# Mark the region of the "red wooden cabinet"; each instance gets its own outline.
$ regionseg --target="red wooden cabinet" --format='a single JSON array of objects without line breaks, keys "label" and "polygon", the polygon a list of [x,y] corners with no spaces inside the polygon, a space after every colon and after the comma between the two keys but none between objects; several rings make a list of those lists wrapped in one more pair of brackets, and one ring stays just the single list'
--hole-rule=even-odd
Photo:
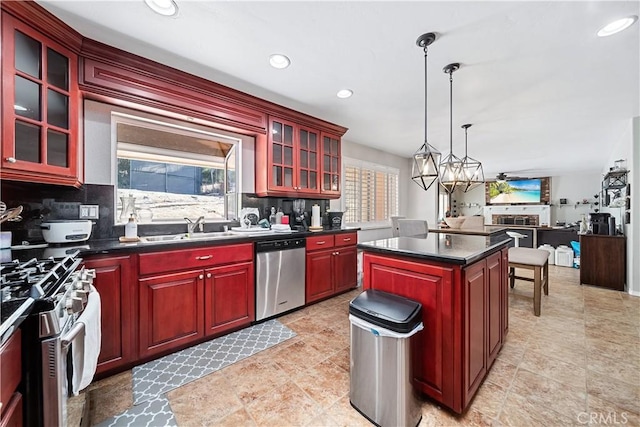
[{"label": "red wooden cabinet", "polygon": [[204,336],[204,301],[203,297],[204,285],[204,271],[197,270],[139,279],[140,320],[139,333],[139,353],[141,357],[154,355],[178,348],[195,341]]},{"label": "red wooden cabinet", "polygon": [[487,308],[488,312],[486,317],[487,327],[486,325],[487,338],[487,366],[490,367],[495,360],[503,344],[503,319],[502,315],[503,307],[503,299],[506,293],[502,281],[502,277],[504,273],[502,267],[502,253],[498,252],[487,257],[486,261],[487,283]]},{"label": "red wooden cabinet", "polygon": [[332,272],[332,268],[335,250],[331,249],[329,250],[316,251],[312,253],[308,252],[306,256],[306,304],[322,299],[327,298],[334,295],[334,285]]},{"label": "red wooden cabinet", "polygon": [[[17,391],[18,386],[22,378],[21,344],[21,330],[17,329],[13,334],[0,348],[0,400],[1,406],[0,411],[2,415],[0,421],[2,425],[22,425],[13,423],[18,413],[22,421],[21,396]],[[20,410],[15,415],[16,406],[20,405]]]},{"label": "red wooden cabinet", "polygon": [[324,195],[340,197],[341,188],[341,142],[338,136],[323,132],[321,136],[322,138],[322,178],[321,193]]},{"label": "red wooden cabinet", "polygon": [[82,157],[79,142],[79,112],[80,96],[78,88],[78,55],[20,20],[3,11],[2,18],[2,155],[1,163],[3,179],[77,186],[81,185],[82,171]]},{"label": "red wooden cabinet", "polygon": [[256,151],[256,193],[261,196],[318,197],[320,192],[320,132],[316,130],[282,118],[270,117],[268,123],[268,129],[266,141],[258,141]]},{"label": "red wooden cabinet", "polygon": [[104,256],[102,257],[92,257],[85,260],[84,264],[86,268],[94,269],[96,273],[94,284],[101,297],[101,349],[98,360],[97,374],[114,369],[134,361],[136,357],[137,305],[137,278],[134,274],[135,270],[134,266],[135,256]]},{"label": "red wooden cabinet", "polygon": [[249,325],[255,318],[254,262],[245,262],[236,264],[208,269],[205,273],[205,336],[215,335]]},{"label": "red wooden cabinet", "polygon": [[404,296],[417,301],[423,305],[422,318],[425,330],[416,335],[412,359],[414,372],[413,383],[415,388],[458,413],[463,413],[486,376],[502,345],[506,328],[506,315],[505,311],[507,278],[504,264],[507,250],[490,255],[464,268],[457,265],[418,260],[405,257],[364,252],[364,289],[377,289]]},{"label": "red wooden cabinet", "polygon": [[464,326],[463,349],[463,408],[468,404],[481,384],[487,372],[487,271],[486,262],[482,260],[464,269],[462,290],[463,294],[462,321]]},{"label": "red wooden cabinet", "polygon": [[306,304],[327,298],[357,286],[357,233],[347,233],[345,234],[315,236],[307,238],[306,271]]},{"label": "red wooden cabinet", "polygon": [[167,353],[213,336],[249,325],[255,318],[253,243],[228,245],[146,253],[139,254],[139,357],[144,357]]},{"label": "red wooden cabinet", "polygon": [[440,402],[454,402],[454,368],[460,364],[460,357],[454,358],[453,307],[453,289],[454,275],[460,272],[448,267],[424,264],[406,259],[370,254],[365,252],[363,260],[364,268],[364,289],[376,289],[396,294],[418,301],[423,305],[422,318],[425,330],[415,336],[415,348],[420,349],[412,354],[414,374],[414,385],[417,389]]}]

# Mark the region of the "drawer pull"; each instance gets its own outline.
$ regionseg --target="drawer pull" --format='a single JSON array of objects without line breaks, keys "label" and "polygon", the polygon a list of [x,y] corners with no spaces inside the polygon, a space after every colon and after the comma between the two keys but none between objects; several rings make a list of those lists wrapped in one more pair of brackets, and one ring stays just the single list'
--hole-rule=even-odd
[{"label": "drawer pull", "polygon": [[320,241],[316,242],[317,245],[321,245],[326,243],[326,241]]},{"label": "drawer pull", "polygon": [[346,242],[351,241],[351,238],[343,238],[343,241]]},{"label": "drawer pull", "polygon": [[196,259],[199,260],[207,260],[213,258],[213,255],[207,255],[205,256],[197,256]]}]

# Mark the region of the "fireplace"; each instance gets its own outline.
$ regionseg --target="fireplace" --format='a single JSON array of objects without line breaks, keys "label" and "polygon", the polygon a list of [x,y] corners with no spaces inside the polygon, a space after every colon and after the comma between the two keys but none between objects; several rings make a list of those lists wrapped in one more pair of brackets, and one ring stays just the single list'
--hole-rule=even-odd
[{"label": "fireplace", "polygon": [[513,205],[497,206],[493,205],[484,207],[484,213],[485,223],[490,224],[512,225],[523,226],[548,226],[550,223],[550,205]]}]

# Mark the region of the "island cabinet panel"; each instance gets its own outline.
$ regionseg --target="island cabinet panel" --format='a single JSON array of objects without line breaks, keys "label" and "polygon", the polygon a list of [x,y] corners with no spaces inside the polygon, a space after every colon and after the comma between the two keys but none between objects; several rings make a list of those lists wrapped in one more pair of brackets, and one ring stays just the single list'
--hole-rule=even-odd
[{"label": "island cabinet panel", "polygon": [[142,279],[139,280],[140,303],[140,311],[139,352],[141,357],[150,356],[172,350],[195,341],[204,336],[204,307],[203,303],[204,281],[204,273],[200,270],[196,270]]},{"label": "island cabinet panel", "polygon": [[378,289],[403,296],[422,303],[422,319],[425,329],[415,336],[412,349],[413,384],[416,389],[458,413],[462,413],[467,408],[488,372],[502,346],[507,327],[505,307],[506,301],[506,250],[491,253],[471,264],[465,265],[435,261],[389,253],[369,252],[365,248],[364,257],[364,289]]},{"label": "island cabinet panel", "polygon": [[463,318],[464,340],[464,375],[463,380],[464,406],[466,406],[481,384],[487,370],[487,330],[486,326],[487,320],[487,273],[486,262],[482,260],[465,269],[463,290],[464,298],[464,314]]},{"label": "island cabinet panel", "polygon": [[414,385],[417,389],[440,402],[454,402],[454,369],[460,362],[460,358],[454,358],[453,280],[456,273],[453,268],[424,264],[401,258],[364,253],[364,289],[376,289],[407,297],[422,304],[422,319],[425,330],[415,335],[414,348],[419,350],[413,352],[412,357],[414,373]]},{"label": "island cabinet panel", "polygon": [[508,277],[508,249],[502,249],[500,253],[501,253],[501,281],[504,283],[501,283],[501,334],[502,332],[501,340],[504,344],[509,327],[508,313],[509,311],[509,294],[507,289],[507,285],[506,281]]},{"label": "island cabinet panel", "polygon": [[246,326],[255,319],[254,262],[245,262],[236,264],[209,269],[205,271],[205,335],[209,336],[219,334]]},{"label": "island cabinet panel", "polygon": [[135,257],[127,256],[117,256],[115,257],[95,257],[89,258],[84,261],[85,268],[94,269],[96,274],[93,284],[100,295],[101,303],[101,348],[98,360],[97,373],[101,373],[127,364],[136,359],[136,332],[137,316],[136,304],[137,294],[136,289],[137,279],[134,275],[134,264]]},{"label": "island cabinet panel", "polygon": [[502,346],[503,340],[503,321],[502,317],[503,303],[503,299],[506,293],[503,289],[502,277],[503,273],[502,268],[502,254],[499,252],[487,257],[486,261],[487,283],[487,306],[488,312],[486,317],[487,325],[487,341],[488,347],[487,351],[488,357],[487,366],[490,367],[493,363],[499,352]]}]

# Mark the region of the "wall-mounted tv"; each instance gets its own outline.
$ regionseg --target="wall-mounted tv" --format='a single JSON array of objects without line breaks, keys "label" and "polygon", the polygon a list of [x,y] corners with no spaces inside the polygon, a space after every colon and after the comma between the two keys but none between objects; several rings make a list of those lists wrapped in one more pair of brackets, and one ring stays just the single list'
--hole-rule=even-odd
[{"label": "wall-mounted tv", "polygon": [[523,179],[519,180],[499,181],[489,183],[489,204],[537,204],[541,202],[541,179]]}]

